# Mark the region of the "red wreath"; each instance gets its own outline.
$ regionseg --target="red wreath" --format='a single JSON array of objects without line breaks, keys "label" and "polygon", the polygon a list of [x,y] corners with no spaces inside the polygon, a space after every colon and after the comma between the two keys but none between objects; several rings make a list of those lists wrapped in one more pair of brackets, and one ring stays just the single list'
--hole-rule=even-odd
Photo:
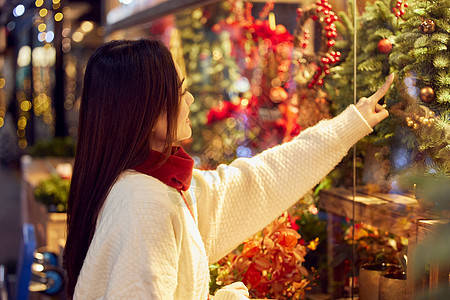
[{"label": "red wreath", "polygon": [[[335,44],[335,39],[337,36],[337,30],[334,22],[338,20],[338,18],[332,9],[332,5],[326,0],[320,0],[312,7],[305,11],[300,8],[297,11],[298,16],[297,23],[294,33],[294,51],[292,59],[299,61],[300,64],[307,63],[316,65],[316,71],[313,77],[307,84],[308,88],[312,88],[316,85],[321,86],[323,83],[323,77],[331,72],[329,70],[330,65],[337,63],[340,59],[341,53],[333,51],[333,47]],[[322,41],[320,49],[317,53],[306,53],[305,50],[308,44],[309,34],[308,30],[304,29],[304,25],[309,18],[321,25],[322,37]]]}]

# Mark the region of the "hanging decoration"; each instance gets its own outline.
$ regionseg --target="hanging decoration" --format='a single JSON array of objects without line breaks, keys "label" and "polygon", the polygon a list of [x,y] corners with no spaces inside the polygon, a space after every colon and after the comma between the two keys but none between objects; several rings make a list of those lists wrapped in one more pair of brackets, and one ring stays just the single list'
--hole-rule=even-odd
[{"label": "hanging decoration", "polygon": [[[241,146],[247,149],[241,153],[254,155],[262,150],[288,140],[297,135],[302,129],[313,125],[322,119],[331,117],[328,110],[329,104],[325,99],[325,94],[319,90],[324,78],[329,72],[330,66],[340,60],[340,53],[333,50],[337,34],[334,22],[338,19],[327,0],[319,0],[309,9],[297,11],[297,23],[293,35],[281,24],[277,24],[273,10],[274,2],[270,1],[266,3],[256,19],[252,14],[253,4],[249,2],[231,1],[231,16],[215,24],[212,29],[216,34],[227,33],[232,43],[231,50],[243,77],[249,85],[248,90],[240,93],[238,98],[220,102],[216,107],[212,107],[207,115],[207,123],[214,127],[216,122],[233,118],[234,122],[243,120],[241,125],[233,128],[245,128],[246,137]],[[320,35],[321,47],[315,52],[310,50],[309,40],[313,34],[307,28],[306,23],[309,19],[321,25],[321,30],[315,33]]]},{"label": "hanging decoration", "polygon": [[[330,65],[337,63],[340,59],[341,53],[333,51],[333,47],[337,36],[337,30],[334,22],[339,19],[332,10],[332,5],[326,0],[318,0],[316,5],[307,10],[297,9],[298,16],[297,25],[294,31],[294,47],[293,60],[297,62],[299,66],[310,65],[315,65],[315,70],[314,75],[307,81],[306,86],[310,88],[323,85],[323,78],[330,73]],[[305,22],[311,19],[320,25],[322,37],[320,49],[315,53],[305,50],[308,46],[309,32],[305,27]],[[295,67],[292,71],[296,73],[299,69]]]},{"label": "hanging decoration", "polygon": [[421,88],[419,96],[422,101],[427,103],[431,103],[435,98],[435,93],[432,87],[428,86]]},{"label": "hanging decoration", "polygon": [[397,19],[401,18],[406,12],[405,11],[405,7],[406,9],[409,5],[407,1],[399,0],[398,0],[395,6],[395,7],[392,8],[392,11],[395,15]]},{"label": "hanging decoration", "polygon": [[423,33],[430,34],[435,32],[436,28],[435,22],[431,19],[427,19],[421,22],[423,23],[420,24],[420,28]]},{"label": "hanging decoration", "polygon": [[377,47],[378,47],[379,52],[386,54],[390,53],[391,52],[393,47],[392,42],[388,39],[381,39],[378,43]]},{"label": "hanging decoration", "polygon": [[405,119],[407,126],[412,128],[414,129],[418,129],[422,126],[432,127],[435,122],[435,113],[424,106],[423,105],[413,112],[411,116],[407,116]]}]

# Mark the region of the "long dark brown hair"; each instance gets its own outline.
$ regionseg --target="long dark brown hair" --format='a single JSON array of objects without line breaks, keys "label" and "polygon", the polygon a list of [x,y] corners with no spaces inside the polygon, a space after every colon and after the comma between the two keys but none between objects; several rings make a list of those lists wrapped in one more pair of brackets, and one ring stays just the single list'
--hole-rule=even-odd
[{"label": "long dark brown hair", "polygon": [[86,68],[80,110],[76,154],[68,204],[67,221],[68,236],[64,252],[64,266],[67,272],[67,293],[72,298],[77,280],[94,233],[99,212],[112,186],[121,172],[142,162],[149,153],[152,146],[153,136],[152,131],[161,115],[166,114],[167,132],[165,147],[167,153],[176,137],[176,123],[179,107],[181,83],[170,52],[161,42],[141,39],[136,41],[125,40],[106,43],[96,50],[89,60]]}]

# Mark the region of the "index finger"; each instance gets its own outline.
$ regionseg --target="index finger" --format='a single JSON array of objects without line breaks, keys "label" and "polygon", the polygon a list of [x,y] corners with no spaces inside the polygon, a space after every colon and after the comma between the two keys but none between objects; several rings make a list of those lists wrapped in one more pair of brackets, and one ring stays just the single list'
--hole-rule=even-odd
[{"label": "index finger", "polygon": [[377,102],[385,95],[388,90],[394,79],[395,75],[394,73],[393,73],[389,75],[389,76],[385,83],[384,83],[382,87],[381,87],[372,95],[368,98],[370,101]]}]

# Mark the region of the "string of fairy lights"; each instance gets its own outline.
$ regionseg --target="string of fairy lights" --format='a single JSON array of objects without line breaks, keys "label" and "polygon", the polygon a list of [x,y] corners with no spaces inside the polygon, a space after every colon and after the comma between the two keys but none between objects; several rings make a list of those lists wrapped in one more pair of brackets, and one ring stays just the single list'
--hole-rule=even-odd
[{"label": "string of fairy lights", "polygon": [[[95,28],[95,24],[90,21],[83,21],[78,28],[73,28],[70,19],[70,6],[64,6],[63,0],[36,0],[30,9],[21,4],[17,5],[12,12],[17,22],[21,22],[20,17],[28,10],[32,10],[32,40],[18,50],[17,61],[16,98],[18,110],[17,130],[18,146],[22,149],[26,149],[30,141],[30,130],[37,130],[29,128],[31,123],[30,118],[36,117],[45,129],[40,128],[40,135],[44,131],[51,136],[55,130],[54,126],[55,112],[52,106],[52,101],[55,78],[54,69],[56,58],[56,47],[60,46],[63,54],[70,54],[73,44],[82,42],[85,36]],[[64,102],[64,109],[69,110],[74,108],[77,72],[77,65],[71,55],[67,55],[64,60],[65,91]],[[58,22],[62,22],[62,41],[60,45],[55,45],[55,28]],[[4,123],[6,109],[0,100],[0,128]],[[0,92],[6,84],[0,73]],[[16,23],[12,22],[10,31],[14,29]]]},{"label": "string of fairy lights", "polygon": [[3,127],[4,123],[4,120],[6,112],[6,106],[4,102],[4,93],[3,89],[5,86],[6,82],[5,78],[3,78],[0,74],[0,128]]},{"label": "string of fairy lights", "polygon": [[[29,45],[22,46],[19,50],[17,60],[18,73],[21,68],[32,68],[31,76],[26,71],[22,71],[24,75],[23,81],[18,80],[16,96],[18,107],[18,116],[17,127],[18,145],[21,149],[25,149],[28,145],[27,132],[32,114],[37,117],[42,117],[43,123],[51,128],[53,124],[54,119],[51,102],[52,84],[52,72],[51,67],[55,64],[56,52],[53,43],[55,37],[54,26],[54,22],[61,22],[64,17],[64,11],[61,12],[61,0],[36,0],[34,4],[36,12],[33,16],[32,23],[33,29],[36,28],[38,32],[37,39],[40,44],[32,49]],[[15,12],[17,17],[24,13],[25,9],[16,7]],[[29,44],[34,44],[32,40]]]}]

